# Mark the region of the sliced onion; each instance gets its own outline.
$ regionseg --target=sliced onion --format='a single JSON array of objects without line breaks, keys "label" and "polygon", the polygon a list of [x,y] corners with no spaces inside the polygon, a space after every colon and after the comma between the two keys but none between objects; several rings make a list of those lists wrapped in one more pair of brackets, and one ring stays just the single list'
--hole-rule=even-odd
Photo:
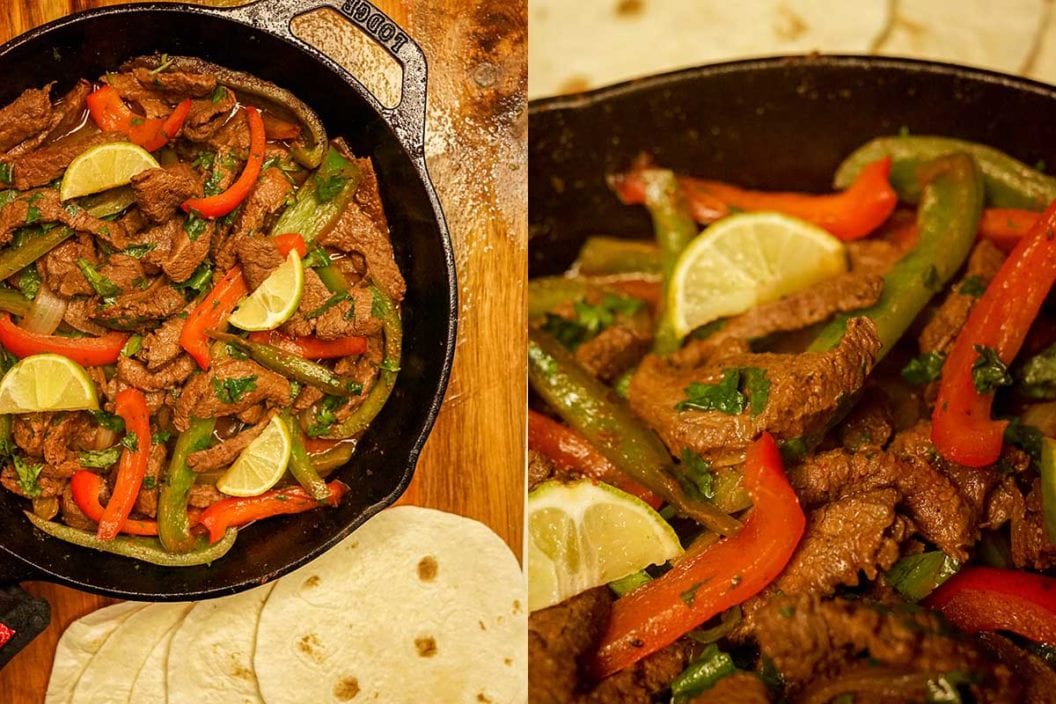
[{"label": "sliced onion", "polygon": [[46,285],[42,284],[26,316],[22,319],[20,326],[28,331],[43,334],[53,334],[62,321],[68,303],[66,299],[52,292]]}]

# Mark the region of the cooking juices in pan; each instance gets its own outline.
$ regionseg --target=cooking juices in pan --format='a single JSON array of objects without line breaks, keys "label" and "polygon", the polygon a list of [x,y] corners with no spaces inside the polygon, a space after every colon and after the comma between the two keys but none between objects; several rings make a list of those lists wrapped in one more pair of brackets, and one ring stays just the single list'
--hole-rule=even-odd
[{"label": "cooking juices in pan", "polygon": [[845,158],[830,195],[752,191],[727,183],[679,175],[643,160],[609,182],[624,204],[648,208],[655,232],[640,239],[588,238],[569,272],[529,282],[530,571],[531,685],[542,701],[647,701],[670,692],[675,702],[776,701],[1018,701],[1050,691],[1055,678],[1041,661],[1056,640],[1056,580],[1044,574],[1056,560],[1056,360],[1056,329],[1044,302],[1056,275],[1056,180],[983,145],[938,137],[903,136],[875,139]]},{"label": "cooking juices in pan", "polygon": [[193,58],[158,55],[132,59],[92,83],[83,79],[64,95],[52,95],[52,85],[26,91],[0,113],[0,245],[0,343],[4,347],[0,408],[4,488],[25,498],[26,519],[54,538],[162,565],[208,564],[233,548],[239,527],[258,519],[336,506],[350,487],[327,476],[350,459],[357,440],[386,402],[400,366],[400,306],[406,288],[393,254],[370,155],[354,156],[340,138],[329,139],[318,117],[294,95],[266,81]]}]

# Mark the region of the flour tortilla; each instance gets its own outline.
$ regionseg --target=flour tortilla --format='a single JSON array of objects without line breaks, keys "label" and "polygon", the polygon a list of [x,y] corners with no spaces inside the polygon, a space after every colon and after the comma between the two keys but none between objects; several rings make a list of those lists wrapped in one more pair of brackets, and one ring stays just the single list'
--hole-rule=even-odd
[{"label": "flour tortilla", "polygon": [[[178,660],[173,659],[167,674],[168,704],[257,704],[262,703],[253,666],[257,624],[262,606],[275,585],[269,584],[230,597],[197,603],[176,630],[170,652],[181,654]],[[281,672],[284,664],[276,662],[268,666]]]},{"label": "flour tortilla", "polygon": [[70,701],[76,684],[88,663],[104,644],[115,629],[133,614],[145,608],[145,604],[134,602],[122,602],[93,612],[71,623],[63,634],[58,643],[45,699],[45,704],[63,704]]},{"label": "flour tortilla", "polygon": [[154,603],[131,615],[112,632],[110,636],[88,663],[74,689],[70,704],[106,704],[127,702],[136,678],[155,646],[162,640],[168,631],[181,621],[191,607],[191,603]]},{"label": "flour tortilla", "polygon": [[429,509],[403,506],[381,512],[338,546],[278,583],[262,610],[258,627],[255,666],[262,696],[268,704],[344,702],[443,702],[447,704],[522,704],[527,701],[527,619],[524,577],[514,556],[500,538],[477,521]]},{"label": "flour tortilla", "polygon": [[166,704],[167,699],[165,675],[172,639],[178,626],[174,626],[167,631],[160,641],[154,646],[140,670],[134,681],[129,698],[128,704]]},{"label": "flour tortilla", "polygon": [[[740,58],[819,51],[830,53],[867,53],[881,36],[890,16],[888,0],[720,0],[531,0],[529,7],[529,98],[566,93],[688,66]],[[930,3],[900,3],[904,5],[924,5]]]}]

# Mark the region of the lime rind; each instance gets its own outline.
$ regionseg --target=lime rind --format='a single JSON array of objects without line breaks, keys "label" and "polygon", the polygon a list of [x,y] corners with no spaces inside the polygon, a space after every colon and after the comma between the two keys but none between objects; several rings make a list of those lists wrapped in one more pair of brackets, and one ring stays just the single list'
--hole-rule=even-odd
[{"label": "lime rind", "polygon": [[60,199],[64,201],[109,190],[129,183],[134,176],[146,170],[159,167],[157,160],[144,148],[128,142],[114,142],[90,148],[73,159],[67,168],[60,185]]},{"label": "lime rind", "polygon": [[289,252],[285,261],[276,269],[248,296],[241,301],[227,321],[232,325],[246,331],[264,331],[276,329],[290,318],[297,310],[303,297],[304,283],[303,264],[297,252],[294,250]]},{"label": "lime rind", "polygon": [[274,487],[285,473],[291,456],[292,444],[291,432],[285,421],[279,416],[274,416],[264,430],[240,454],[233,464],[216,483],[217,489],[226,495],[238,497],[246,497],[257,496]]},{"label": "lime rind", "polygon": [[62,355],[47,353],[28,356],[13,365],[0,382],[0,414],[58,411],[95,410],[99,408],[96,388],[84,368],[76,362]]},{"label": "lime rind", "polygon": [[528,543],[529,609],[536,610],[558,603],[576,594],[626,576],[653,564],[661,564],[681,554],[682,549],[674,530],[659,514],[639,499],[609,485],[589,480],[570,482],[546,482],[531,492],[528,501]]}]

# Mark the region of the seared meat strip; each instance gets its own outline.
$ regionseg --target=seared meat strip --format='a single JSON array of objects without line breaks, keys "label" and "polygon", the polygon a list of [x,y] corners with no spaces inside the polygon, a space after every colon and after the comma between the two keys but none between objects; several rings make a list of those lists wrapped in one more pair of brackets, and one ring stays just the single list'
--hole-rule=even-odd
[{"label": "seared meat strip", "polygon": [[969,257],[964,277],[953,288],[937,309],[919,335],[920,350],[925,353],[936,351],[946,352],[951,347],[956,336],[966,321],[979,296],[960,291],[966,280],[976,279],[984,288],[997,273],[1005,259],[1004,254],[988,240],[982,238],[974,247]]},{"label": "seared meat strip", "polygon": [[226,467],[233,463],[239,455],[254,439],[260,435],[271,420],[274,412],[266,414],[253,426],[244,430],[236,435],[209,448],[191,453],[188,457],[187,463],[195,472],[205,472]]},{"label": "seared meat strip", "polygon": [[204,193],[201,179],[197,172],[188,164],[180,162],[171,166],[146,170],[132,177],[131,185],[140,209],[148,218],[157,223],[162,223],[175,215],[181,203],[189,198],[200,196]]},{"label": "seared meat strip", "polygon": [[22,191],[48,184],[62,176],[73,159],[88,149],[99,145],[122,141],[127,141],[127,136],[117,132],[108,132],[100,133],[86,129],[79,130],[44,147],[16,157],[12,161],[13,184],[15,188]]},{"label": "seared meat strip", "polygon": [[[208,418],[237,414],[264,401],[275,407],[286,407],[292,403],[291,390],[289,380],[249,360],[226,359],[215,361],[209,371],[195,375],[186,383],[175,405],[174,425],[181,431],[187,429],[191,417]],[[233,402],[227,400],[228,395],[223,392],[225,380],[236,380],[247,383],[252,377],[252,388],[245,388]]]},{"label": "seared meat strip", "polygon": [[50,85],[42,89],[28,89],[12,102],[0,110],[0,152],[6,152],[23,141],[47,129],[52,112],[50,97]]}]

